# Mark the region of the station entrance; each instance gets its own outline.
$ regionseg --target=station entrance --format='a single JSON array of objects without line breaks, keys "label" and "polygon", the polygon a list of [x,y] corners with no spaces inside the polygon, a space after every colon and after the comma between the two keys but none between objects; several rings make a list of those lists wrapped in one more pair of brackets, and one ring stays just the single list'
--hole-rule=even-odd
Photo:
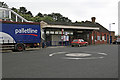
[{"label": "station entrance", "polygon": [[92,40],[90,34],[90,32],[91,34],[93,30],[87,30],[83,29],[85,30],[77,29],[64,29],[66,28],[62,29],[56,29],[50,28],[46,28],[44,29],[45,35],[45,43],[46,41],[48,45],[51,46],[59,46],[64,45],[66,46],[70,45],[73,39],[83,39],[83,40],[88,42],[90,44]]}]

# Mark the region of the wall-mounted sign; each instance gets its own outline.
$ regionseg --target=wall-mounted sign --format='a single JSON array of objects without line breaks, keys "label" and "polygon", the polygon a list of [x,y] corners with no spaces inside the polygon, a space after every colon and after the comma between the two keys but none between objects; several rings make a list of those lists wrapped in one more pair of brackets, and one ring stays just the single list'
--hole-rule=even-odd
[{"label": "wall-mounted sign", "polygon": [[62,29],[62,33],[64,30],[65,29]]},{"label": "wall-mounted sign", "polygon": [[65,35],[68,35],[68,32],[65,32]]}]

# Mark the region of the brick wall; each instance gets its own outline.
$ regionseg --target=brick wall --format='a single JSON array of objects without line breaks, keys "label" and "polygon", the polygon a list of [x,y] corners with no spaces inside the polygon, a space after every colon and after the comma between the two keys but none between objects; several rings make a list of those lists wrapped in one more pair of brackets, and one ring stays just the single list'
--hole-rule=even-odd
[{"label": "brick wall", "polygon": [[109,38],[108,40],[109,34],[109,33],[100,32],[98,31],[91,31],[93,32],[89,34],[89,42],[88,40],[89,44],[107,44],[107,41],[109,44]]},{"label": "brick wall", "polygon": [[116,41],[115,40],[115,32],[111,31],[110,33],[112,34],[110,34],[112,37],[112,42]]}]

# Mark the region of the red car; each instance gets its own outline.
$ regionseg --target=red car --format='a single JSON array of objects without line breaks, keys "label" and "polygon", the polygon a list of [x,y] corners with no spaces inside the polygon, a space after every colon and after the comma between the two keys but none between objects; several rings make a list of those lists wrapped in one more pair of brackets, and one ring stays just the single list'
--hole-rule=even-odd
[{"label": "red car", "polygon": [[88,44],[88,42],[86,42],[82,39],[74,39],[71,43],[72,48],[73,47],[76,46],[80,47],[81,46],[87,46]]}]

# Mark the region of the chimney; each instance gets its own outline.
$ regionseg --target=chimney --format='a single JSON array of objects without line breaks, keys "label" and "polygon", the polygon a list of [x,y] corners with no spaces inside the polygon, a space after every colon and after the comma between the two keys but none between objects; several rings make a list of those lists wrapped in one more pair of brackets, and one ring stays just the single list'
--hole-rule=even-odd
[{"label": "chimney", "polygon": [[93,24],[94,23],[95,23],[96,18],[94,17],[91,18]]}]

